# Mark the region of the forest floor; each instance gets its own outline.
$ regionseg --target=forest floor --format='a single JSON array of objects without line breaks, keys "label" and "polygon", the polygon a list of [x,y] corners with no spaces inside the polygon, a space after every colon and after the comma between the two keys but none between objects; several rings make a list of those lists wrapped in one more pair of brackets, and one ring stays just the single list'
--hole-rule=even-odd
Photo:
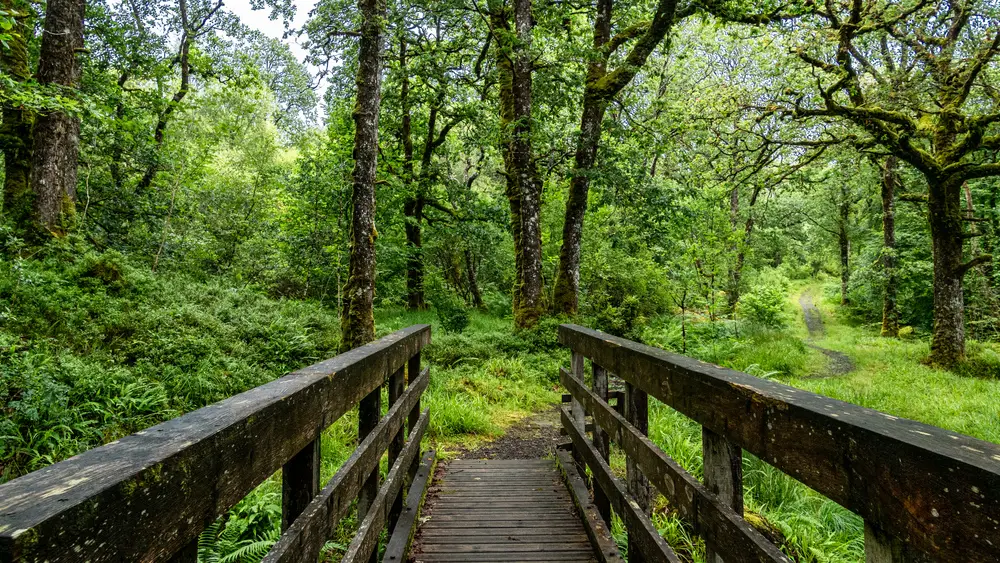
[{"label": "forest floor", "polygon": [[528,459],[545,458],[552,454],[556,446],[562,439],[559,431],[561,424],[558,405],[526,417],[506,428],[500,437],[471,449],[460,448],[455,458],[462,459]]},{"label": "forest floor", "polygon": [[828,363],[822,371],[810,375],[809,377],[833,377],[848,374],[856,368],[852,359],[847,354],[819,346],[814,342],[824,338],[826,333],[822,314],[815,304],[813,298],[813,292],[807,290],[801,293],[798,300],[808,332],[809,337],[806,341],[807,346],[820,352],[827,357]]}]

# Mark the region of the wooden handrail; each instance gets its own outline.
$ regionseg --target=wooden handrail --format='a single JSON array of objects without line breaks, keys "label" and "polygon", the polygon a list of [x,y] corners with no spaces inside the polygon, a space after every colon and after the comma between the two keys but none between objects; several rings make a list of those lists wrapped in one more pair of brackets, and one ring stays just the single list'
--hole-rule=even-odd
[{"label": "wooden handrail", "polygon": [[[737,465],[741,447],[864,518],[866,522],[866,548],[872,561],[907,561],[928,554],[941,561],[1000,561],[1000,446],[989,442],[826,397],[657,349],[575,325],[560,325],[559,340],[565,346],[704,426],[706,437],[706,459],[714,465],[715,479]],[[612,414],[600,407],[595,423],[608,423]],[[570,387],[575,401],[587,399],[579,385]],[[722,503],[729,503],[732,495],[719,492]],[[741,486],[741,476],[730,471],[736,486]],[[710,487],[715,492],[726,489],[715,482]]]},{"label": "wooden handrail", "polygon": [[[344,354],[297,371],[269,383],[0,485],[0,563],[58,561],[149,561],[192,560],[197,552],[191,549],[200,532],[286,464],[298,464],[297,478],[311,480],[319,459],[309,453],[323,430],[376,391],[406,364],[411,375],[418,372],[420,350],[430,342],[430,326],[416,324]],[[308,491],[319,487],[291,485],[284,490]],[[412,426],[417,416],[400,409],[399,422],[409,413]],[[419,398],[407,404],[419,409]],[[303,500],[285,505],[286,510]]]}]

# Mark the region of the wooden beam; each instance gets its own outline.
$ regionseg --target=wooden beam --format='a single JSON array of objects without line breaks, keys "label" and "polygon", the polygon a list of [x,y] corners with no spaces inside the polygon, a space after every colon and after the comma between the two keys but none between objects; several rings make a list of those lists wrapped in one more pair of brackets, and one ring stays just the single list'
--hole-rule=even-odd
[{"label": "wooden beam", "polygon": [[[722,502],[731,507],[735,514],[742,516],[744,512],[743,497],[743,483],[742,450],[737,446],[707,428],[703,428],[702,439],[704,484],[706,488]],[[713,542],[706,540],[706,560],[710,563],[724,563],[725,559],[718,554]]]},{"label": "wooden beam", "polygon": [[[405,366],[402,366],[391,375],[388,382],[388,403],[390,406],[400,399],[405,389]],[[404,428],[401,426],[394,437],[388,448],[388,463],[390,467],[393,464],[401,452],[404,445],[405,435]],[[393,501],[388,520],[389,524],[388,528],[391,533],[402,510],[403,502],[402,490]]]},{"label": "wooden beam", "polygon": [[624,522],[630,538],[634,540],[635,551],[629,553],[629,560],[633,561],[635,557],[640,556],[646,561],[657,563],[681,563],[677,556],[652,525],[651,521],[618,478],[614,476],[609,466],[601,457],[585,435],[583,428],[575,422],[570,408],[563,406],[561,410],[562,424],[567,430],[575,449],[583,458],[585,463],[590,469],[594,479],[608,495],[614,510]]},{"label": "wooden beam", "polygon": [[402,452],[390,469],[385,482],[374,499],[369,511],[362,521],[356,534],[341,561],[345,563],[356,563],[369,560],[377,556],[379,538],[387,523],[388,512],[395,497],[401,489],[407,475],[407,471],[415,459],[419,459],[420,443],[429,421],[429,410],[425,410],[419,419]]},{"label": "wooden beam", "polygon": [[695,360],[574,325],[560,325],[559,342],[579,352],[717,434],[865,518],[889,536],[945,562],[989,561],[1000,560],[1000,507],[1000,446],[950,431],[890,415]]},{"label": "wooden beam", "polygon": [[317,437],[285,464],[282,469],[282,531],[286,531],[319,492],[320,484],[321,438]]},{"label": "wooden beam", "polygon": [[556,459],[579,515],[584,524],[587,535],[594,549],[594,553],[599,563],[625,563],[611,534],[609,525],[599,511],[595,503],[590,502],[589,491],[585,480],[580,476],[570,453],[560,448],[556,453]]},{"label": "wooden beam", "polygon": [[[648,435],[648,395],[640,389],[626,381],[625,386],[625,417],[634,428],[643,435]],[[646,515],[650,514],[652,497],[649,482],[632,457],[626,457],[626,479],[628,492],[635,500],[640,508]],[[636,551],[633,536],[633,531],[628,528],[628,548],[630,556],[630,563],[645,563],[641,553]],[[640,538],[643,533],[639,530]]]},{"label": "wooden beam", "polygon": [[97,562],[165,560],[196,539],[206,524],[216,520],[277,470],[385,379],[386,375],[430,342],[430,326],[419,325],[393,333],[368,345],[292,373],[277,380],[0,485],[0,562],[86,561]]},{"label": "wooden beam", "polygon": [[289,529],[272,548],[263,563],[288,563],[317,560],[322,546],[330,536],[338,523],[349,510],[367,478],[373,469],[377,470],[383,453],[426,387],[429,379],[429,374],[426,368],[419,378],[410,384],[398,402],[394,404],[376,428],[369,434]]},{"label": "wooden beam", "polygon": [[608,431],[612,439],[649,477],[650,481],[684,519],[693,525],[695,532],[714,544],[717,550],[731,563],[744,563],[771,562],[790,563],[789,559],[775,546],[733,510],[731,506],[723,502],[655,445],[649,438],[638,431],[614,408],[600,400],[593,392],[576,383],[565,370],[561,370],[561,379],[565,387],[585,404],[596,422]]},{"label": "wooden beam", "polygon": [[[598,363],[592,363],[593,376],[592,381],[592,391],[606,403],[608,396],[608,374]],[[606,463],[609,459],[610,451],[609,435],[595,422],[592,435],[595,447]],[[607,496],[600,487],[594,485],[594,502],[606,525],[611,526],[611,515],[610,504]]]},{"label": "wooden beam", "polygon": [[433,475],[436,457],[435,450],[430,450],[424,454],[415,477],[410,484],[404,508],[388,540],[383,556],[383,563],[400,563],[406,561],[412,539],[415,532],[427,490]]}]

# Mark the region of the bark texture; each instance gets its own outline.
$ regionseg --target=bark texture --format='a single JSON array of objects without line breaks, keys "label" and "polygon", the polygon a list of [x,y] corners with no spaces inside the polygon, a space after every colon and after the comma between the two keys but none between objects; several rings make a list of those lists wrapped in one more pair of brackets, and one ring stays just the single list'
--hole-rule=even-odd
[{"label": "bark texture", "polygon": [[[36,218],[41,227],[56,235],[63,234],[72,220],[75,210],[75,193],[80,134],[80,124],[78,118],[59,111],[52,111],[39,114],[34,125],[31,183],[35,198],[34,205]],[[39,84],[61,86],[70,93],[78,87],[82,68],[76,55],[83,48],[85,0],[51,0],[47,5],[44,23],[38,74]]]},{"label": "bark texture", "polygon": [[514,323],[517,328],[530,328],[538,322],[543,308],[540,211],[542,185],[534,157],[531,135],[532,127],[532,81],[533,63],[530,52],[533,23],[530,0],[515,0],[513,9],[498,3],[491,7],[491,22],[496,31],[497,65],[500,72],[500,114],[502,125],[501,147],[504,159],[507,184],[507,195],[511,210],[511,225],[515,248],[516,275],[513,302]]},{"label": "bark texture", "polygon": [[375,211],[375,188],[377,164],[379,111],[381,100],[381,74],[383,27],[386,17],[386,3],[382,0],[359,0],[359,9],[363,18],[359,48],[359,66],[356,79],[357,91],[353,116],[355,124],[353,185],[352,200],[353,205],[351,250],[348,279],[344,289],[341,350],[346,351],[373,341],[375,333],[373,306],[376,268],[375,241],[377,234],[374,221]]},{"label": "bark texture", "polygon": [[[653,19],[646,28],[633,27],[623,31],[619,36],[611,38],[612,0],[597,0],[594,24],[593,58],[589,64],[584,92],[581,122],[575,157],[575,168],[569,191],[563,230],[563,238],[554,292],[554,308],[557,313],[575,315],[579,306],[580,253],[590,182],[599,146],[603,120],[607,106],[613,98],[627,86],[642,68],[649,56],[670,30],[675,20],[677,5],[676,0],[659,0]],[[608,59],[617,47],[634,37],[638,37],[622,64],[613,71],[608,72]]]},{"label": "bark texture", "polygon": [[883,314],[881,330],[881,335],[887,337],[897,337],[899,330],[899,312],[897,306],[897,288],[898,280],[895,233],[895,193],[900,181],[898,174],[898,161],[897,157],[889,156],[883,164],[881,190],[882,212],[883,248],[881,258],[885,283],[885,290],[883,300]]},{"label": "bark texture", "polygon": [[963,234],[961,207],[961,183],[943,181],[939,182],[931,181],[929,185],[928,205],[934,267],[934,324],[931,348],[931,357],[934,362],[947,366],[953,366],[965,359],[965,348],[964,303],[962,281],[968,266],[962,262]]},{"label": "bark texture", "polygon": [[844,187],[841,191],[841,201],[838,208],[838,242],[840,254],[841,278],[841,305],[849,304],[848,289],[850,278],[850,241],[848,231],[848,227],[850,212],[850,201],[847,189]]},{"label": "bark texture", "polygon": [[[6,106],[2,110],[2,123],[0,127],[0,143],[4,156],[4,180],[3,213],[20,233],[32,231],[33,200],[30,181],[33,116],[27,110]],[[15,13],[15,24],[10,33],[12,37],[5,49],[0,49],[0,70],[18,82],[25,82],[31,78],[28,45],[32,27],[29,15],[30,7],[19,0],[1,0],[0,8],[9,13]]]}]

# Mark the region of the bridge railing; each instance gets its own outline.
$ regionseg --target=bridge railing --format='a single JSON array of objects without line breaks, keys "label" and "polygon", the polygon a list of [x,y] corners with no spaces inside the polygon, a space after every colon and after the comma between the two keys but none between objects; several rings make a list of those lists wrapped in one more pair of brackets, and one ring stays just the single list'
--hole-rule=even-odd
[{"label": "bridge railing", "polygon": [[[0,562],[44,562],[197,561],[197,536],[266,479],[282,470],[282,535],[265,560],[315,562],[322,547],[357,498],[360,527],[343,561],[373,561],[382,529],[394,526],[402,510],[402,489],[408,473],[412,482],[426,484],[428,455],[421,465],[420,442],[429,420],[428,410],[421,411],[420,399],[429,382],[428,369],[420,370],[420,350],[430,342],[430,326],[417,325],[395,332],[372,343],[285,376],[277,380],[0,485]],[[358,405],[359,446],[324,487],[320,482],[320,443],[322,431]],[[380,460],[387,450],[390,470],[380,486]],[[381,416],[382,386],[388,386],[389,412]],[[389,541],[406,544],[409,528]]]},{"label": "bridge railing", "polygon": [[[790,561],[786,556],[743,519],[742,451],[747,451],[864,518],[866,563],[922,561],[973,562],[1000,561],[1000,446],[946,430],[872,410],[702,362],[575,325],[561,325],[558,340],[572,351],[570,370],[561,369],[561,379],[573,399],[563,410],[563,424],[572,441],[574,458],[580,470],[589,466],[594,478],[594,505],[610,525],[610,508],[624,521],[629,535],[629,561],[678,561],[677,557],[652,526],[648,517],[652,484],[705,541],[710,562]],[[695,479],[648,439],[648,397],[655,398],[700,424],[703,430],[704,483]],[[624,451],[628,463],[625,485],[608,468],[609,438]],[[611,407],[607,401],[609,372],[625,381],[624,409]],[[584,383],[585,359],[592,360],[591,385]],[[593,437],[587,438],[586,414],[593,416]]]}]

